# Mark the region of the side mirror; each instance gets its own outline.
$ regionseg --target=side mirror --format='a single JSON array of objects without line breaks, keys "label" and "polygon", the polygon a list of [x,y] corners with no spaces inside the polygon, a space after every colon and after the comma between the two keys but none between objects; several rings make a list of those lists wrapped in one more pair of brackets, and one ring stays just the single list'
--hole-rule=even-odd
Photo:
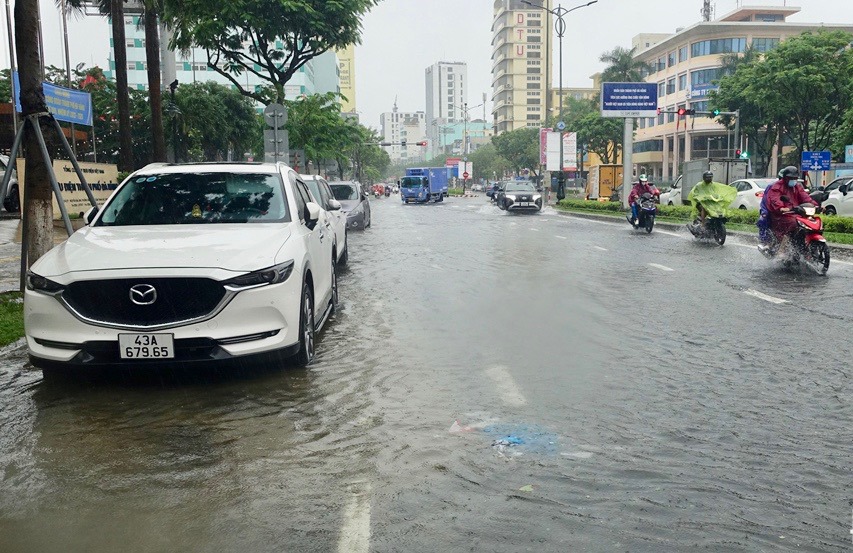
[{"label": "side mirror", "polygon": [[337,211],[342,209],[342,206],[338,200],[334,199],[330,199],[328,204],[329,206],[329,210],[333,211]]},{"label": "side mirror", "polygon": [[96,206],[91,207],[84,213],[83,218],[86,225],[90,225],[98,214],[99,210],[100,209]]},{"label": "side mirror", "polygon": [[842,194],[846,196],[848,192],[848,184],[845,184],[841,186],[840,185],[839,189],[842,193]]},{"label": "side mirror", "polygon": [[306,205],[307,214],[307,218],[306,222],[308,227],[313,229],[316,225],[319,220],[320,215],[321,211],[321,207],[317,204],[313,202],[308,202]]}]

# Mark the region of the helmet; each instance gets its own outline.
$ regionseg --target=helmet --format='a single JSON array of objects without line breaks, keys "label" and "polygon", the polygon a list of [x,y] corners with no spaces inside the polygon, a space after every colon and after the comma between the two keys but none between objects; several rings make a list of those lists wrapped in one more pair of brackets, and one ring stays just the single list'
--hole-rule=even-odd
[{"label": "helmet", "polygon": [[784,180],[799,179],[799,171],[797,167],[793,166],[786,166],[779,174],[780,178]]},{"label": "helmet", "polygon": [[648,182],[648,178],[646,174],[641,174],[639,177],[639,182],[644,183]]},{"label": "helmet", "polygon": [[707,171],[703,173],[703,180],[711,179],[712,180],[714,176],[713,172],[709,171]]}]

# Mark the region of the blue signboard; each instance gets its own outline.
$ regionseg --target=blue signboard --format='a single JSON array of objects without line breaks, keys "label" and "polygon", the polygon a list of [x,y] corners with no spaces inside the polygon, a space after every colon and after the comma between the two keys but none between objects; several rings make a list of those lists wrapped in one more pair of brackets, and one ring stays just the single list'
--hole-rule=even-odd
[{"label": "blue signboard", "polygon": [[[92,126],[93,119],[91,95],[86,92],[57,86],[44,82],[43,87],[45,98],[49,111],[57,120],[70,123]],[[15,88],[16,110],[22,112],[20,101],[20,86],[17,71],[13,76],[13,84]]]},{"label": "blue signboard", "polygon": [[845,163],[853,163],[853,145],[846,145],[845,148]]},{"label": "blue signboard", "polygon": [[801,165],[803,171],[829,171],[831,167],[831,151],[804,151],[802,154]]},{"label": "blue signboard", "polygon": [[711,91],[715,91],[719,89],[719,86],[713,84],[707,83],[705,84],[693,85],[690,90],[690,99],[694,100],[699,99],[708,98]]},{"label": "blue signboard", "polygon": [[606,117],[617,117],[621,118],[638,117],[652,117],[657,115],[658,88],[656,83],[602,83],[601,104],[601,116]]}]

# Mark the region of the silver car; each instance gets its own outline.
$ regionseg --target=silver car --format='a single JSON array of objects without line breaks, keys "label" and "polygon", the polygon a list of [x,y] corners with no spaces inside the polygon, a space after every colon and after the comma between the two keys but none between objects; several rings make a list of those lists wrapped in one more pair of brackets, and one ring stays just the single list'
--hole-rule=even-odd
[{"label": "silver car", "polygon": [[335,199],[332,190],[325,179],[317,175],[309,175],[305,174],[300,176],[308,187],[316,202],[327,212],[326,223],[327,228],[334,233],[337,246],[337,264],[346,264],[348,260],[347,226],[347,215],[343,212],[341,203]]},{"label": "silver car", "polygon": [[368,197],[359,184],[353,181],[329,182],[334,198],[341,203],[343,212],[347,217],[347,228],[352,229],[363,230],[371,226],[371,211]]}]

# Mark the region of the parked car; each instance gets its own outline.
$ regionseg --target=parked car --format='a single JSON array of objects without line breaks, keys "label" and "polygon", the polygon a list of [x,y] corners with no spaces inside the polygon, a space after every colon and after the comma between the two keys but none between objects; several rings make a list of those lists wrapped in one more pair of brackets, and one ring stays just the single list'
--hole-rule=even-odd
[{"label": "parked car", "polygon": [[337,263],[346,264],[348,260],[347,217],[343,211],[341,203],[335,199],[332,190],[325,179],[317,175],[299,175],[308,187],[314,199],[326,212],[326,226],[334,233],[337,246]]},{"label": "parked car", "polygon": [[834,186],[827,200],[822,203],[827,215],[853,216],[853,177],[848,176],[833,180],[829,186]]},{"label": "parked car", "polygon": [[482,192],[484,189],[483,185],[479,184],[474,184],[473,186],[472,184],[471,191],[474,192]]},{"label": "parked car", "polygon": [[367,195],[358,183],[350,181],[329,182],[334,197],[341,203],[343,213],[345,213],[347,218],[347,227],[351,229],[365,229],[371,226],[371,210]]},{"label": "parked car", "polygon": [[292,357],[303,366],[314,359],[315,337],[337,305],[337,283],[334,236],[326,229],[323,209],[314,202],[303,180],[285,164],[223,164],[153,165],[129,175],[100,210],[92,207],[84,216],[86,226],[36,261],[27,275],[24,300],[25,330],[31,363],[45,370],[106,367],[205,366],[220,362]]},{"label": "parked car", "polygon": [[774,183],[777,179],[767,178],[762,179],[750,179],[736,180],[730,184],[737,190],[737,194],[736,198],[730,205],[730,209],[753,210],[758,210],[764,194],[764,190],[770,185]]},{"label": "parked car", "polygon": [[659,197],[659,203],[662,205],[683,205],[681,184],[682,182],[682,178],[680,175],[678,178],[668,191],[662,193]]},{"label": "parked car", "polygon": [[[11,176],[3,203],[3,207],[7,212],[16,213],[20,213],[20,194],[16,171],[13,166]],[[0,155],[0,179],[4,173],[5,174],[6,169],[9,164],[9,157],[5,155]]]},{"label": "parked car", "polygon": [[496,202],[501,209],[510,212],[522,211],[533,212],[537,212],[541,210],[542,206],[542,195],[536,191],[535,185],[531,182],[527,181],[507,181],[504,188],[499,192]]}]

